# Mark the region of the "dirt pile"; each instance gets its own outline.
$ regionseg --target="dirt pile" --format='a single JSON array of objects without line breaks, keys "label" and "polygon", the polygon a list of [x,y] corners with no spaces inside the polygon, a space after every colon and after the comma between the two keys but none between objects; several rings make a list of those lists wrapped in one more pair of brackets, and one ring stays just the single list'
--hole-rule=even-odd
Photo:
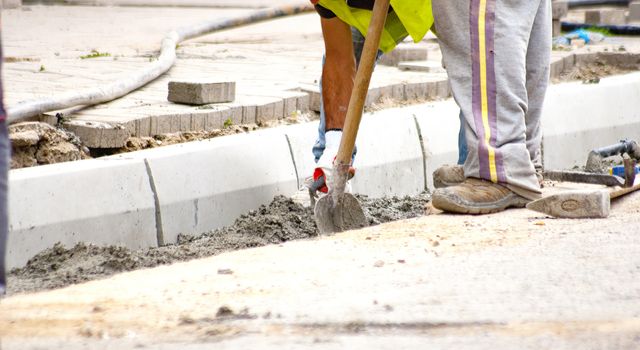
[{"label": "dirt pile", "polygon": [[[57,288],[68,285],[110,276],[116,273],[216,255],[223,252],[281,243],[293,240],[313,238],[319,235],[311,208],[305,207],[289,198],[278,196],[270,203],[246,214],[237,219],[233,225],[196,236],[181,235],[177,244],[154,248],[135,250],[115,246],[101,247],[90,244],[80,243],[69,249],[59,244],[42,252],[30,260],[24,268],[12,270],[9,277],[9,293],[28,292]],[[358,196],[371,225],[397,220],[421,216],[425,214],[425,207],[431,196],[425,193],[414,197],[372,199],[365,196]]]},{"label": "dirt pile", "polygon": [[82,146],[81,141],[73,134],[62,129],[59,129],[45,123],[33,122],[26,122],[9,126],[9,135],[12,145],[12,152],[11,169],[30,167],[40,165],[72,161],[90,158],[88,149]]}]

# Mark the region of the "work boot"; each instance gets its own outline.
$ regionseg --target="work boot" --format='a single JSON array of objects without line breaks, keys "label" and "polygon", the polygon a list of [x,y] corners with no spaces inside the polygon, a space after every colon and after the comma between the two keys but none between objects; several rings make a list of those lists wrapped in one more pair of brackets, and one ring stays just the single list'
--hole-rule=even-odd
[{"label": "work boot", "polygon": [[510,207],[524,207],[530,200],[519,195],[502,185],[479,179],[473,178],[467,178],[465,181],[458,185],[450,187],[436,189],[432,197],[432,205],[436,208],[448,212],[467,214],[485,214],[498,212],[506,209]]},{"label": "work boot", "polygon": [[444,165],[436,169],[433,173],[433,182],[435,188],[441,188],[458,185],[465,180],[463,165]]}]

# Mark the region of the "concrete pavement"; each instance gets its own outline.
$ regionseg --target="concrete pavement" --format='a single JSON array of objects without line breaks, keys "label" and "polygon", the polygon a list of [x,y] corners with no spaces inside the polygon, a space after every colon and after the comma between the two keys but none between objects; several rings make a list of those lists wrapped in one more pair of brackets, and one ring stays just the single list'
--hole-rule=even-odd
[{"label": "concrete pavement", "polygon": [[434,215],[316,239],[234,252],[206,259],[123,274],[108,279],[37,294],[12,296],[0,303],[0,337],[7,348],[35,349],[44,344],[50,349],[111,348],[198,349],[211,348],[299,348],[336,349],[342,348],[421,349],[425,347],[467,349],[632,349],[640,346],[640,247],[636,229],[640,214],[637,205],[640,194],[631,195],[614,204],[612,216],[605,220],[553,220],[524,209],[484,216]]}]

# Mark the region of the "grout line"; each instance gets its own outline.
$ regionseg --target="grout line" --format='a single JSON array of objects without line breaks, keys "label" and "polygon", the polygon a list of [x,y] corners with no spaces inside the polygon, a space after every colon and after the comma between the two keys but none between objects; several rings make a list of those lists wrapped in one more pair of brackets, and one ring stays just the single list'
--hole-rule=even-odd
[{"label": "grout line", "polygon": [[424,191],[428,191],[427,170],[427,166],[426,164],[427,160],[425,147],[423,138],[420,126],[417,119],[416,115],[414,113],[413,117],[417,130],[420,147],[422,153],[423,167],[424,190]]},{"label": "grout line", "polygon": [[156,229],[157,243],[158,247],[165,245],[161,211],[160,203],[155,182],[151,168],[147,158],[144,159],[144,160],[150,184],[154,197],[155,213],[156,225]]}]

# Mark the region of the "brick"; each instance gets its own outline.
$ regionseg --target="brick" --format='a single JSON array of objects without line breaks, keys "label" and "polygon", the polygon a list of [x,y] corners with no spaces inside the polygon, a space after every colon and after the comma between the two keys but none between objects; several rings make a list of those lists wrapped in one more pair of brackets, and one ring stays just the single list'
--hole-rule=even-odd
[{"label": "brick", "polygon": [[400,44],[392,51],[381,56],[379,60],[379,64],[390,66],[397,66],[400,62],[409,61],[426,61],[428,56],[428,52],[427,47],[413,44]]},{"label": "brick", "polygon": [[640,1],[634,1],[629,4],[629,15],[628,20],[631,22],[635,22],[640,21]]},{"label": "brick", "polygon": [[600,24],[609,25],[622,25],[626,24],[626,15],[625,10],[591,10],[585,12],[585,24],[592,24],[596,25]]},{"label": "brick", "polygon": [[169,83],[168,101],[176,103],[195,105],[201,105],[215,103],[233,102],[235,99],[235,82],[179,82],[173,81]]}]

